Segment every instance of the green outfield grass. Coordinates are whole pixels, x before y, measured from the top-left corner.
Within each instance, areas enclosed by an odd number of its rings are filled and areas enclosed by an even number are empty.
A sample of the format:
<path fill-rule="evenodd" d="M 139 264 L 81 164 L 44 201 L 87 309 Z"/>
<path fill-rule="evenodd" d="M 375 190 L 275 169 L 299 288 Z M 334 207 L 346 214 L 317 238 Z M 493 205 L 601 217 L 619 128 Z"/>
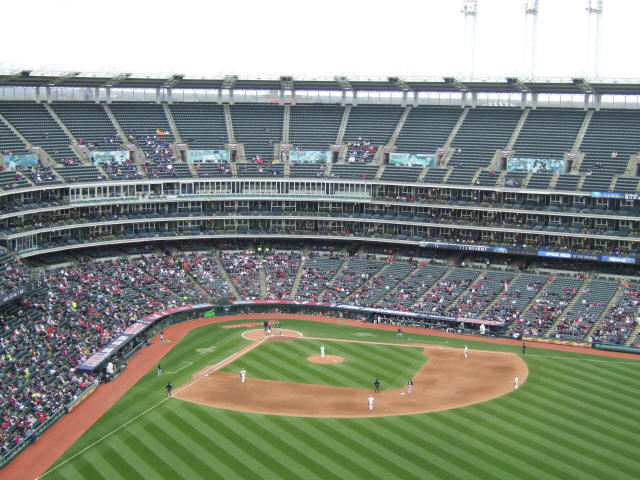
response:
<path fill-rule="evenodd" d="M 640 429 L 638 402 L 640 395 L 640 362 L 529 348 L 525 359 L 531 374 L 520 390 L 482 404 L 446 411 L 419 415 L 362 419 L 330 419 L 283 417 L 242 413 L 209 408 L 173 399 L 165 400 L 164 386 L 169 378 L 176 387 L 204 367 L 218 362 L 248 343 L 240 337 L 241 329 L 226 330 L 213 325 L 193 331 L 161 361 L 166 374 L 159 379 L 154 368 L 99 421 L 58 461 L 64 464 L 42 477 L 46 479 L 234 479 L 281 478 L 330 479 L 366 478 L 403 479 L 449 478 L 472 479 L 639 479 L 640 463 L 637 436 Z M 466 341 L 410 335 L 399 341 L 392 332 L 286 320 L 282 327 L 301 331 L 308 336 L 344 338 L 401 343 L 405 341 L 462 346 Z M 470 349 L 489 349 L 521 353 L 518 347 L 469 342 Z M 272 354 L 262 346 L 254 351 L 256 355 Z M 363 355 L 370 355 L 376 347 L 366 346 Z M 390 352 L 415 350 L 384 347 Z M 315 353 L 319 353 L 318 343 L 310 342 Z M 272 345 L 293 346 L 298 341 Z"/>
<path fill-rule="evenodd" d="M 379 378 L 381 390 L 404 387 L 409 379 L 420 369 L 427 359 L 422 348 L 311 340 L 298 339 L 294 341 L 265 343 L 223 369 L 223 371 L 238 372 L 244 367 L 247 371 L 247 376 L 267 380 L 358 388 L 373 389 L 374 379 Z M 325 346 L 327 355 L 337 355 L 344 358 L 344 362 L 336 364 L 315 364 L 305 360 L 312 355 L 319 355 L 321 345 Z"/>

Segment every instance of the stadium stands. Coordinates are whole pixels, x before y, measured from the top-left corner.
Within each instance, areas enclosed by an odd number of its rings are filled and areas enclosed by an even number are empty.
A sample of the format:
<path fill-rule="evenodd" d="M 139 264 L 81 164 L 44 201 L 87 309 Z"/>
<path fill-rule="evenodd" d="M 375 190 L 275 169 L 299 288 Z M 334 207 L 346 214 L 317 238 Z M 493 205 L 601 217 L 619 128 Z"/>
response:
<path fill-rule="evenodd" d="M 580 149 L 585 153 L 585 157 L 580 166 L 580 172 L 599 171 L 606 174 L 624 173 L 629 162 L 629 155 L 640 153 L 640 140 L 637 134 L 640 124 L 640 112 L 633 110 L 624 110 L 602 109 L 594 112 L 583 140 Z"/>
<path fill-rule="evenodd" d="M 449 165 L 470 170 L 474 170 L 478 168 L 486 168 L 497 150 L 505 148 L 522 114 L 521 109 L 509 108 L 478 107 L 470 110 L 453 140 L 452 145 L 454 149 L 453 155 L 449 161 Z"/>
<path fill-rule="evenodd" d="M 78 163 L 78 158 L 70 148 L 71 140 L 48 112 L 44 105 L 33 102 L 14 102 L 0 101 L 0 113 L 35 147 L 43 147 L 53 159 L 62 164 Z M 0 151 L 5 150 L 5 146 L 0 146 Z"/>
<path fill-rule="evenodd" d="M 124 140 L 119 137 L 116 130 L 104 109 L 104 105 L 84 102 L 53 102 L 51 106 L 56 115 L 60 118 L 79 143 L 85 145 L 91 150 L 119 150 Z"/>
<path fill-rule="evenodd" d="M 516 157 L 533 158 L 545 158 L 562 160 L 565 153 L 571 152 L 581 127 L 585 114 L 584 110 L 568 108 L 559 109 L 546 107 L 530 110 L 516 141 L 514 147 Z"/>
<path fill-rule="evenodd" d="M 234 104 L 230 108 L 234 131 L 238 142 L 244 144 L 245 156 L 248 161 L 259 157 L 265 161 L 273 161 L 275 143 L 280 142 L 282 137 L 284 113 L 283 107 L 276 105 L 256 105 Z"/>
<path fill-rule="evenodd" d="M 190 149 L 224 149 L 228 140 L 227 129 L 222 105 L 206 103 L 188 104 L 190 103 L 174 103 L 169 105 L 170 111 L 183 142 L 188 143 Z"/>
<path fill-rule="evenodd" d="M 302 105 L 291 106 L 289 141 L 294 147 L 308 150 L 327 151 L 330 145 L 335 144 L 338 134 L 344 112 L 344 107 L 332 105 Z"/>
<path fill-rule="evenodd" d="M 439 148 L 444 146 L 452 129 L 460 116 L 462 110 L 458 107 L 420 106 L 412 109 L 407 117 L 400 133 L 395 143 L 398 152 L 434 154 Z"/>

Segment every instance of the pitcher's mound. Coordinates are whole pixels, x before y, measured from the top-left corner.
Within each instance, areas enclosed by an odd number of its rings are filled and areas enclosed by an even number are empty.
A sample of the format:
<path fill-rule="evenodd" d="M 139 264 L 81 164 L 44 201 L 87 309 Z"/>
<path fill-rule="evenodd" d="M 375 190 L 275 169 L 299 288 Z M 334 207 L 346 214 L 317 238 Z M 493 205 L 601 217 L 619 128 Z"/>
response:
<path fill-rule="evenodd" d="M 325 355 L 324 359 L 319 355 L 312 355 L 307 358 L 307 362 L 308 361 L 312 363 L 325 364 L 336 364 L 341 363 L 345 360 L 343 357 L 335 355 Z"/>

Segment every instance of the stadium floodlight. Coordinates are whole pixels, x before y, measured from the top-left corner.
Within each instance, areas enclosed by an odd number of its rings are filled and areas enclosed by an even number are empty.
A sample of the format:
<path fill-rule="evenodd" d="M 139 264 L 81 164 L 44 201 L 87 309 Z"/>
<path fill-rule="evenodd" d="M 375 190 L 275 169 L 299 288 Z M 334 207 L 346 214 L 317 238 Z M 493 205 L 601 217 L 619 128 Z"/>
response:
<path fill-rule="evenodd" d="M 590 13 L 595 13 L 599 14 L 602 13 L 603 9 L 603 0 L 586 0 L 586 10 Z"/>
<path fill-rule="evenodd" d="M 463 0 L 461 12 L 464 14 L 464 50 L 463 55 L 466 60 L 465 62 L 466 74 L 473 76 L 475 72 L 475 61 L 476 39 L 477 0 Z"/>
<path fill-rule="evenodd" d="M 477 10 L 478 0 L 463 0 L 462 3 L 461 12 L 465 14 L 466 15 L 475 15 L 477 14 Z"/>
<path fill-rule="evenodd" d="M 538 0 L 525 0 L 524 6 L 525 20 L 525 31 L 524 51 L 522 57 L 525 62 L 525 71 L 532 76 L 535 76 L 536 50 L 537 24 L 537 17 L 539 4 Z"/>
<path fill-rule="evenodd" d="M 539 0 L 525 0 L 524 3 L 525 13 L 537 14 L 538 13 L 539 5 Z"/>
<path fill-rule="evenodd" d="M 586 0 L 586 11 L 588 12 L 587 61 L 587 72 L 594 77 L 598 76 L 599 61 L 601 42 L 601 36 L 600 21 L 603 10 L 603 0 Z"/>

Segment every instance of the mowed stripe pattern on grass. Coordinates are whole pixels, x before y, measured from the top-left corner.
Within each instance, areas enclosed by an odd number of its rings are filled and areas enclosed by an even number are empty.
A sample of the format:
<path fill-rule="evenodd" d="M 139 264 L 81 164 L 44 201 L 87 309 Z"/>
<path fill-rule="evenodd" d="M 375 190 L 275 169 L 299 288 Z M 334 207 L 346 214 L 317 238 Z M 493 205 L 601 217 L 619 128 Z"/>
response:
<path fill-rule="evenodd" d="M 381 381 L 381 389 L 400 388 L 423 366 L 427 359 L 421 347 L 408 347 L 298 339 L 286 342 L 267 342 L 221 370 L 231 372 L 239 372 L 241 368 L 245 368 L 249 378 L 289 382 L 371 389 L 376 378 Z M 319 364 L 306 361 L 310 355 L 319 355 L 321 345 L 325 346 L 326 355 L 336 355 L 344 358 L 344 362 L 336 364 Z"/>
<path fill-rule="evenodd" d="M 601 362 L 584 362 L 582 356 L 553 352 L 538 355 L 525 357 L 531 371 L 527 381 L 518 391 L 489 402 L 459 409 L 422 415 L 360 419 L 324 419 L 268 416 L 218 410 L 174 400 L 166 401 L 143 417 L 43 478 L 49 479 L 184 478 L 204 479 L 273 478 L 346 479 L 350 478 L 421 479 L 435 478 L 496 479 L 530 478 L 585 479 L 637 479 L 640 472 L 636 437 L 640 427 L 637 410 L 640 393 L 640 365 L 608 358 Z M 135 397 L 148 409 L 149 402 L 162 400 L 157 380 L 138 385 Z M 81 439 L 74 452 L 96 440 L 92 437 Z M 130 415 L 134 405 L 122 405 Z M 319 346 L 310 344 L 314 354 L 319 353 Z M 281 368 L 280 373 L 289 375 L 288 369 Z M 220 342 L 232 343 L 221 336 Z"/>

